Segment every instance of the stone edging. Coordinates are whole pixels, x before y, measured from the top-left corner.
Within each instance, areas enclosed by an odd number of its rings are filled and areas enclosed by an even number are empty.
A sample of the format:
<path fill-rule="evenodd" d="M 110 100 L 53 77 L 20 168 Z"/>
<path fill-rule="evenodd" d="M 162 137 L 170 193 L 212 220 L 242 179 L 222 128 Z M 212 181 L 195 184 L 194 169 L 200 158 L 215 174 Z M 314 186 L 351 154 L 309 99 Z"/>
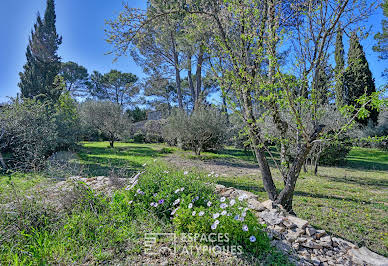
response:
<path fill-rule="evenodd" d="M 293 262 L 298 265 L 384 265 L 388 266 L 388 259 L 371 251 L 365 247 L 358 248 L 357 246 L 350 242 L 340 238 L 330 236 L 323 230 L 318 230 L 311 226 L 308 221 L 296 217 L 289 214 L 279 206 L 275 206 L 271 200 L 263 202 L 259 202 L 256 195 L 250 192 L 245 191 L 217 184 L 216 187 L 216 192 L 222 196 L 229 198 L 236 198 L 243 195 L 247 200 L 249 208 L 253 211 L 261 224 L 267 224 L 266 231 L 271 240 L 271 244 L 288 255 Z"/>

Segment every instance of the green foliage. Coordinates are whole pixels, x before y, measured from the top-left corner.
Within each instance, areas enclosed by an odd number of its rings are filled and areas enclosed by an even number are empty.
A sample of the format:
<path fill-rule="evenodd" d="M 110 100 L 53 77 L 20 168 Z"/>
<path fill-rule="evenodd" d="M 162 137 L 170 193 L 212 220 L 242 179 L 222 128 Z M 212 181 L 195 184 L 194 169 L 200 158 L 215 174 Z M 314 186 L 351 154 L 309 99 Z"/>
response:
<path fill-rule="evenodd" d="M 63 78 L 66 84 L 66 89 L 71 95 L 75 97 L 80 96 L 85 96 L 87 92 L 87 90 L 89 83 L 89 76 L 88 72 L 86 68 L 74 62 L 70 61 L 69 62 L 63 63 L 62 63 L 61 67 L 60 74 Z"/>
<path fill-rule="evenodd" d="M 136 132 L 134 135 L 134 142 L 137 143 L 145 143 L 145 135 L 141 132 Z"/>
<path fill-rule="evenodd" d="M 352 105 L 359 109 L 361 108 L 361 113 L 356 120 L 363 125 L 368 125 L 368 117 L 372 120 L 374 124 L 377 124 L 378 114 L 378 110 L 371 104 L 367 104 L 364 109 L 362 104 L 366 101 L 361 102 L 365 96 L 370 96 L 376 92 L 376 90 L 373 77 L 371 72 L 362 47 L 356 34 L 357 33 L 352 33 L 350 40 L 350 46 L 348 54 L 348 65 L 345 72 L 344 81 L 346 92 L 346 96 L 345 100 L 347 104 Z"/>
<path fill-rule="evenodd" d="M 124 73 L 120 71 L 116 70 L 112 70 L 106 74 L 102 74 L 96 71 L 91 74 L 91 80 L 89 86 L 89 91 L 91 95 L 96 97 L 101 100 L 105 100 L 113 102 L 122 106 L 126 105 L 131 103 L 133 96 L 139 92 L 139 87 L 135 86 L 136 81 L 137 83 L 138 77 L 131 73 Z"/>
<path fill-rule="evenodd" d="M 350 151 L 352 147 L 350 142 L 348 142 L 342 141 L 344 142 L 334 142 L 325 147 L 319 159 L 319 163 L 323 165 L 333 166 L 342 165 L 344 164 L 346 158 Z"/>
<path fill-rule="evenodd" d="M 146 110 L 141 109 L 137 106 L 136 105 L 135 109 L 131 110 L 131 109 L 126 110 L 126 112 L 133 123 L 135 123 L 141 121 L 147 120 L 147 114 Z"/>
<path fill-rule="evenodd" d="M 203 151 L 220 149 L 225 140 L 226 132 L 226 117 L 220 111 L 213 107 L 198 106 L 190 115 L 186 114 L 185 112 L 179 111 L 169 117 L 168 121 L 164 129 L 164 138 L 169 143 L 177 142 L 184 148 L 193 150 L 198 155 Z"/>
<path fill-rule="evenodd" d="M 61 65 L 60 58 L 57 54 L 58 47 L 62 42 L 62 38 L 57 35 L 55 24 L 56 20 L 54 0 L 47 0 L 47 5 L 43 21 L 38 14 L 38 16 L 29 40 L 29 44 L 26 53 L 27 63 L 23 66 L 24 72 L 19 73 L 20 77 L 19 87 L 21 88 L 22 97 L 31 98 L 37 97 L 46 100 L 56 102 L 62 92 L 59 89 L 53 85 L 55 77 L 58 75 Z"/>
<path fill-rule="evenodd" d="M 212 243 L 215 245 L 241 245 L 247 251 L 257 255 L 262 254 L 269 249 L 269 240 L 266 234 L 263 230 L 263 226 L 259 224 L 255 215 L 248 210 L 243 202 L 233 200 L 229 201 L 224 198 L 219 199 L 217 196 L 208 196 L 204 198 L 200 197 L 196 194 L 192 194 L 182 198 L 180 208 L 177 212 L 173 220 L 174 224 L 179 232 L 186 232 L 194 234 L 203 234 L 208 235 L 212 233 L 219 234 L 228 235 L 228 241 L 225 243 Z"/>
<path fill-rule="evenodd" d="M 0 123 L 5 135 L 2 149 L 10 154 L 9 162 L 11 167 L 14 167 L 28 170 L 41 168 L 45 163 L 46 158 L 56 151 L 67 149 L 74 147 L 79 139 L 77 133 L 79 125 L 78 115 L 77 115 L 75 103 L 66 93 L 60 97 L 58 101 L 53 107 L 51 103 L 42 102 L 32 99 L 24 99 L 23 101 L 17 98 L 10 104 L 0 112 Z"/>

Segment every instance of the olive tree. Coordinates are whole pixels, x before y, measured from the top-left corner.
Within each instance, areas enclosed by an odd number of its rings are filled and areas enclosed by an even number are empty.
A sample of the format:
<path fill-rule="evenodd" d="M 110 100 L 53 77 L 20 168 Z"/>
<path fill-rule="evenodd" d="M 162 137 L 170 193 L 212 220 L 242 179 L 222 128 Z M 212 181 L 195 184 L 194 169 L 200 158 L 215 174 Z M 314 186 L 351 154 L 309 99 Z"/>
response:
<path fill-rule="evenodd" d="M 188 114 L 180 110 L 179 110 L 170 116 L 164 129 L 164 139 L 171 143 L 178 141 L 183 147 L 194 151 L 196 155 L 200 155 L 202 151 L 211 150 L 215 150 L 221 148 L 226 138 L 226 118 L 220 111 L 213 107 L 198 106 L 192 113 Z"/>
<path fill-rule="evenodd" d="M 122 137 L 127 131 L 130 125 L 130 121 L 128 117 L 124 112 L 122 107 L 119 104 L 108 101 L 96 101 L 90 100 L 81 104 L 80 109 L 80 114 L 82 122 L 87 126 L 96 129 L 109 140 L 110 147 L 114 148 L 114 142 L 121 139 Z"/>

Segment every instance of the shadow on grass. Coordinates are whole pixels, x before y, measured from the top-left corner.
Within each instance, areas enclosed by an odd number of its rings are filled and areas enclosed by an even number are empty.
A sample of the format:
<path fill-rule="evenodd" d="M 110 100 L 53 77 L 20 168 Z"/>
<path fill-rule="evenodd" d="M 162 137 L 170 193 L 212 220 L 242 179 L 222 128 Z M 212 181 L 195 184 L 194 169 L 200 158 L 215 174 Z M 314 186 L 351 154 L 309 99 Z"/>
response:
<path fill-rule="evenodd" d="M 334 200 L 351 202 L 358 203 L 368 204 L 368 205 L 372 204 L 376 204 L 375 202 L 360 200 L 351 198 L 334 196 L 332 195 L 327 195 L 315 193 L 311 193 L 303 191 L 296 191 L 295 190 L 294 195 L 298 196 L 314 198 L 325 199 Z"/>
<path fill-rule="evenodd" d="M 130 177 L 134 173 L 143 169 L 143 164 L 134 159 L 137 157 L 154 158 L 161 155 L 160 152 L 149 147 L 143 146 L 119 147 L 115 148 L 105 147 L 92 147 L 83 147 L 79 153 L 80 161 L 83 167 L 83 174 L 90 176 L 109 176 L 112 172 L 119 172 L 126 176 Z"/>
<path fill-rule="evenodd" d="M 388 188 L 388 183 L 386 179 L 385 180 L 381 179 L 376 179 L 361 177 L 363 178 L 357 177 L 358 178 L 352 177 L 345 177 L 347 176 L 341 177 L 336 176 L 324 175 L 320 174 L 320 176 L 325 178 L 331 181 L 340 183 L 353 184 L 364 186 L 371 186 L 384 188 Z"/>

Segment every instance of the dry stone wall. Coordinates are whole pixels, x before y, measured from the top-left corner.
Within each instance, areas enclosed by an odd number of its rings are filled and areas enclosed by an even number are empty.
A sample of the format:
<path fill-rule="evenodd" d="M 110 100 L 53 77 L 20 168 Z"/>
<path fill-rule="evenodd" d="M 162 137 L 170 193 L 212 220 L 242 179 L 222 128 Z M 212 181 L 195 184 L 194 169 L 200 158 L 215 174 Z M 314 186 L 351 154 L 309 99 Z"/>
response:
<path fill-rule="evenodd" d="M 282 208 L 276 205 L 271 201 L 259 202 L 256 195 L 250 192 L 245 191 L 221 185 L 216 185 L 216 192 L 222 196 L 230 198 L 235 198 L 244 195 L 248 202 L 248 206 L 255 214 L 261 224 L 267 224 L 266 231 L 271 240 L 272 245 L 288 255 L 295 264 L 300 265 L 388 265 L 388 259 L 371 251 L 365 247 L 360 248 L 350 242 L 340 238 L 330 236 L 325 230 L 319 230 L 310 225 L 308 221 L 289 214 Z"/>

